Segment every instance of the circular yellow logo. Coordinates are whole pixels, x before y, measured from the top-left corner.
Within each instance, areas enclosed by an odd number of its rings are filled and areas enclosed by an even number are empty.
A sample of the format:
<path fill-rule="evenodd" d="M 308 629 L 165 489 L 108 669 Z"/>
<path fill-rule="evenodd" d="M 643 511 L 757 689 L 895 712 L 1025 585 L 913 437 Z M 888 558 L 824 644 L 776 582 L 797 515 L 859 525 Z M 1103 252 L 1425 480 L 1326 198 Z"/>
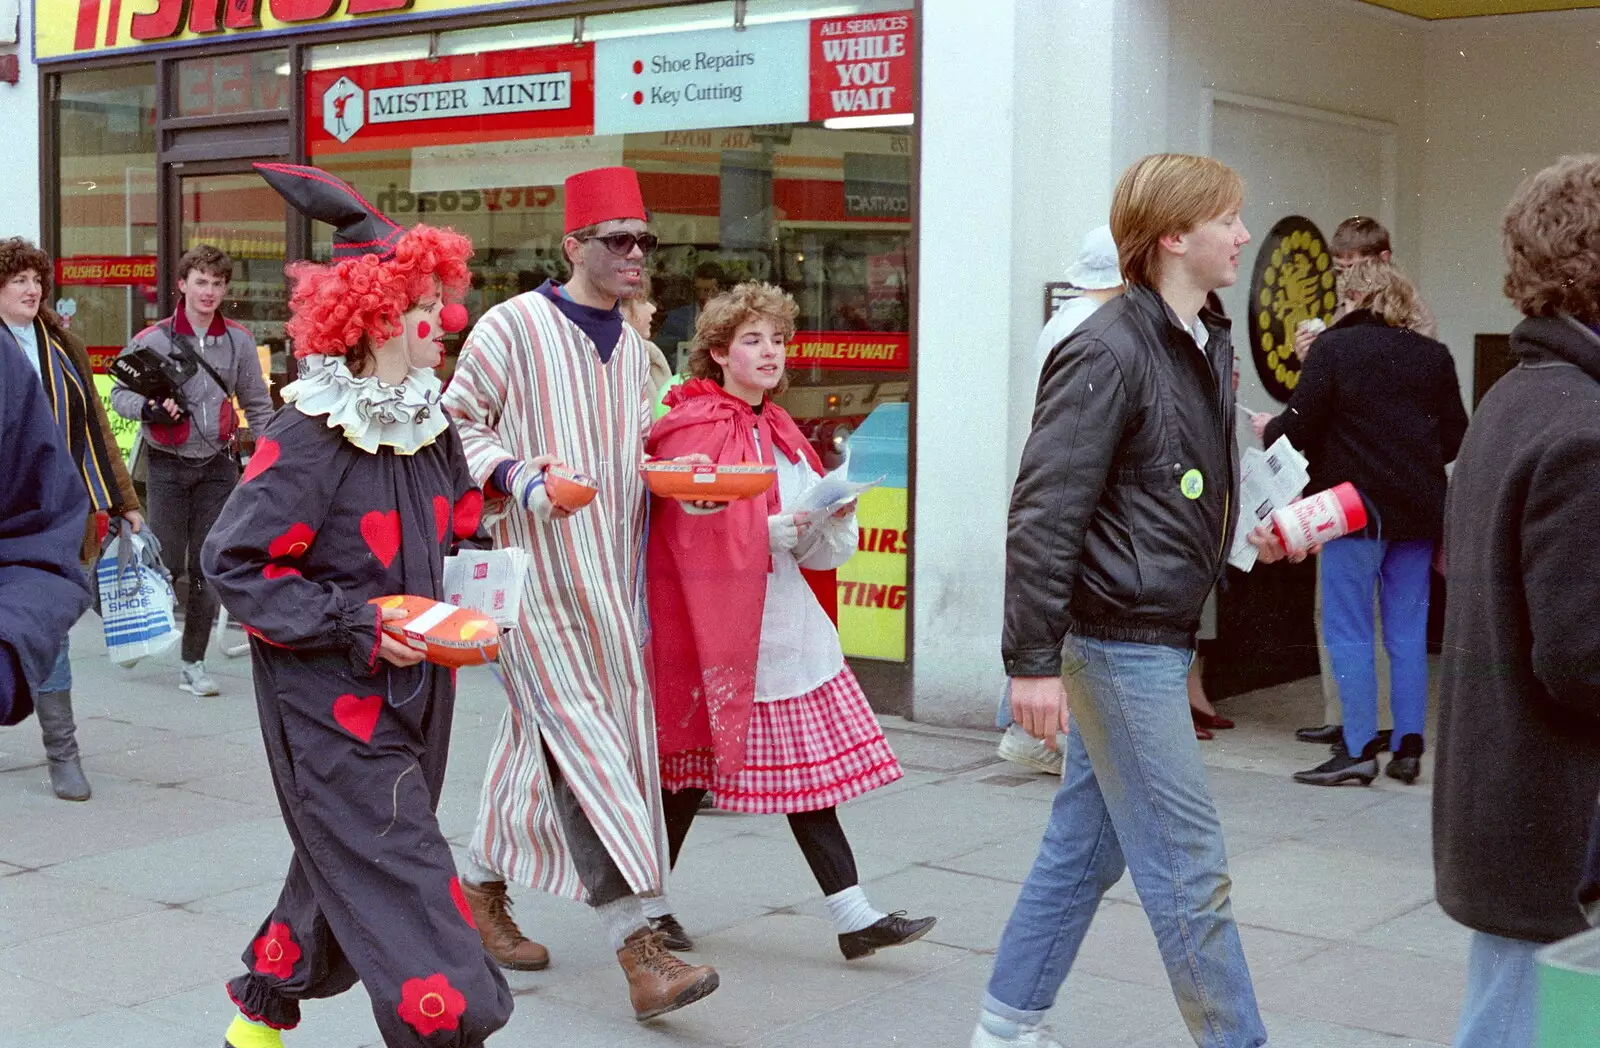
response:
<path fill-rule="evenodd" d="M 1326 242 L 1315 224 L 1300 216 L 1288 216 L 1275 224 L 1265 239 L 1256 260 L 1251 287 L 1250 307 L 1253 313 L 1249 329 L 1253 358 L 1265 389 L 1278 400 L 1287 402 L 1298 382 L 1301 365 L 1293 350 L 1296 331 L 1302 321 L 1317 319 L 1330 324 L 1337 301 L 1336 274 Z"/>
<path fill-rule="evenodd" d="M 1187 499 L 1194 500 L 1200 498 L 1204 490 L 1204 481 L 1202 473 L 1197 469 L 1190 469 L 1182 477 L 1180 483 L 1180 490 Z"/>

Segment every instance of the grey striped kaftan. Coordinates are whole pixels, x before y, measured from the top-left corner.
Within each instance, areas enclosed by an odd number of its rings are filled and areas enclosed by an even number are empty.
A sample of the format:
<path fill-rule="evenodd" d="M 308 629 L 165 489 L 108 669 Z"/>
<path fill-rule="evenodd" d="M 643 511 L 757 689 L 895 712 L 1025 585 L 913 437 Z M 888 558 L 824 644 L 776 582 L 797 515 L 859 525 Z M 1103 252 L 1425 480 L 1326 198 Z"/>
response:
<path fill-rule="evenodd" d="M 515 882 L 578 900 L 584 895 L 549 796 L 540 742 L 548 746 L 616 864 L 637 893 L 659 890 L 667 866 L 652 701 L 644 655 L 643 552 L 647 493 L 639 471 L 650 414 L 647 346 L 627 325 L 608 363 L 602 365 L 592 340 L 538 292 L 528 292 L 488 310 L 469 336 L 442 404 L 455 421 L 472 475 L 482 485 L 506 458 L 526 459 L 547 453 L 598 479 L 596 500 L 569 518 L 544 524 L 510 500 L 490 503 L 488 520 L 497 545 L 523 547 L 531 558 L 517 627 L 503 641 L 501 663 L 512 694 L 486 772 L 477 827 L 469 852 L 473 860 Z"/>

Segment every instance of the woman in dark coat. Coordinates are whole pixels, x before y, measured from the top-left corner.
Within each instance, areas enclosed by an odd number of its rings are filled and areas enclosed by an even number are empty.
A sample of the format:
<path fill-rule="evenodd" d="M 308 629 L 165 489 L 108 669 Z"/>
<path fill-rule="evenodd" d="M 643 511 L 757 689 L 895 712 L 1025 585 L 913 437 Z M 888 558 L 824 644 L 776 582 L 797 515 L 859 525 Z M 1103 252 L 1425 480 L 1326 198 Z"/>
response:
<path fill-rule="evenodd" d="M 278 1031 L 298 1025 L 301 1002 L 365 984 L 385 1045 L 395 1048 L 477 1048 L 510 1017 L 511 998 L 503 977 L 484 951 L 434 814 L 443 784 L 455 696 L 455 676 L 385 634 L 373 598 L 404 594 L 440 599 L 444 557 L 463 541 L 487 542 L 479 527 L 483 499 L 468 472 L 456 434 L 438 405 L 442 337 L 462 325 L 449 319 L 445 300 L 465 292 L 471 243 L 452 231 L 420 226 L 404 231 L 374 211 L 345 184 L 314 168 L 262 165 L 269 182 L 310 216 L 339 224 L 333 265 L 296 264 L 288 332 L 302 360 L 301 378 L 283 389 L 285 404 L 258 440 L 251 461 L 203 548 L 202 564 L 221 601 L 252 636 L 253 674 L 268 761 L 295 853 L 279 901 L 243 955 L 248 971 L 227 985 L 239 1012 L 226 1036 L 230 1048 L 281 1048 Z"/>
<path fill-rule="evenodd" d="M 1600 573 L 1595 570 L 1595 522 L 1600 519 L 1600 244 L 1600 156 L 1569 157 L 1530 178 L 1511 201 L 1502 228 L 1508 270 L 1504 293 L 1525 317 L 1511 332 L 1510 347 L 1518 365 L 1492 386 L 1479 404 L 1452 477 L 1446 529 L 1447 604 L 1433 808 L 1433 844 L 1437 899 L 1444 912 L 1474 932 L 1456 1048 L 1527 1048 L 1535 1042 L 1536 950 L 1589 927 L 1578 901 L 1600 780 Z"/>
<path fill-rule="evenodd" d="M 87 351 L 46 304 L 51 288 L 51 259 L 23 237 L 0 240 L 0 316 L 42 385 L 49 406 L 89 498 L 81 532 L 81 561 L 87 569 L 98 556 L 100 522 L 110 515 L 124 517 L 136 532 L 144 527 L 140 505 L 96 387 Z M 71 696 L 72 680 L 69 646 L 64 637 L 47 680 L 40 682 L 35 698 L 53 791 L 63 800 L 86 801 L 92 790 L 81 768 Z"/>
<path fill-rule="evenodd" d="M 1349 481 L 1361 493 L 1371 518 L 1366 531 L 1327 543 L 1319 557 L 1323 603 L 1323 628 L 1344 712 L 1343 739 L 1327 762 L 1293 777 L 1307 784 L 1334 785 L 1353 780 L 1368 785 L 1378 772 L 1377 699 L 1373 607 L 1377 596 L 1383 619 L 1383 641 L 1390 660 L 1395 749 L 1386 773 L 1409 784 L 1417 778 L 1424 749 L 1428 672 L 1426 642 L 1431 566 L 1442 531 L 1446 486 L 1445 464 L 1455 460 L 1467 423 L 1453 359 L 1444 345 L 1415 331 L 1425 315 L 1413 285 L 1391 264 L 1368 258 L 1343 270 L 1339 292 L 1349 311 L 1315 342 L 1286 410 L 1275 418 L 1259 415 L 1251 421 L 1266 445 L 1284 436 L 1309 459 L 1309 494 Z"/>
<path fill-rule="evenodd" d="M 31 712 L 38 689 L 51 673 L 68 629 L 89 603 L 89 591 L 77 562 L 81 520 L 88 504 L 84 488 L 54 422 L 43 390 L 6 327 L 0 327 L 0 725 L 17 724 Z"/>

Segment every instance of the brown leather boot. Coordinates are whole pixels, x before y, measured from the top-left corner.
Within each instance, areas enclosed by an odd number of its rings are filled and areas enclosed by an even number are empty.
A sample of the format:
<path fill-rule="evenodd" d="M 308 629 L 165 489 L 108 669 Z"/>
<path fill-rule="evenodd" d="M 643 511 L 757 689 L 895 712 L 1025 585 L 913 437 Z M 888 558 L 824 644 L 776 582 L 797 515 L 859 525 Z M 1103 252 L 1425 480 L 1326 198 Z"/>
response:
<path fill-rule="evenodd" d="M 462 888 L 486 951 L 501 968 L 522 971 L 542 970 L 549 965 L 549 952 L 544 946 L 525 937 L 511 917 L 511 905 L 505 881 L 493 881 L 475 885 L 463 880 Z"/>
<path fill-rule="evenodd" d="M 719 987 L 719 975 L 710 966 L 689 966 L 666 949 L 659 932 L 644 927 L 627 938 L 624 947 L 616 953 L 626 975 L 636 1019 L 642 1021 L 679 1009 L 707 996 Z"/>

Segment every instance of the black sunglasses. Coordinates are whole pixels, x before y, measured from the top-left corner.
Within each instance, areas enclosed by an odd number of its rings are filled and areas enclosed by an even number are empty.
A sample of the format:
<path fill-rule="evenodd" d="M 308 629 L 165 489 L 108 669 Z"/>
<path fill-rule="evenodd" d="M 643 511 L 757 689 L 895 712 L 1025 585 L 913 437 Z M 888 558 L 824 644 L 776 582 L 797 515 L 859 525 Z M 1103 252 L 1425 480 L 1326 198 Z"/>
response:
<path fill-rule="evenodd" d="M 580 241 L 595 240 L 601 242 L 614 254 L 625 257 L 637 246 L 643 255 L 650 255 L 659 246 L 659 238 L 651 233 L 635 234 L 624 232 L 615 232 L 608 234 L 577 237 Z"/>

